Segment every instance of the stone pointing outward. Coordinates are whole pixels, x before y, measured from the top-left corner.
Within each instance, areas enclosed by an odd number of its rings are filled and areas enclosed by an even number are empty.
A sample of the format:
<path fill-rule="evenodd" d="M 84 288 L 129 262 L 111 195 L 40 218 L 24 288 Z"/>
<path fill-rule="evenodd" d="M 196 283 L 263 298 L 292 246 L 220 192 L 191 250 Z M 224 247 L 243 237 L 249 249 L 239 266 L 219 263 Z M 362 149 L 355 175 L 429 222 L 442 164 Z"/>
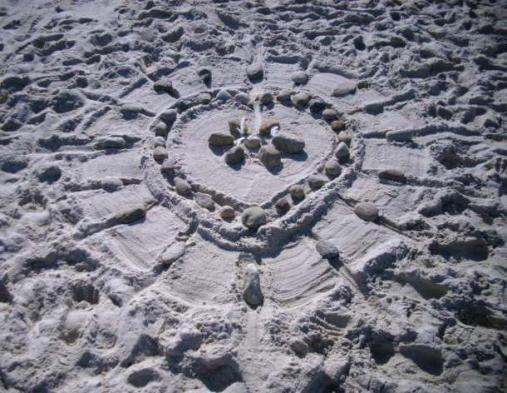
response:
<path fill-rule="evenodd" d="M 245 154 L 243 148 L 240 146 L 236 146 L 227 151 L 225 155 L 225 162 L 229 165 L 235 165 L 241 163 L 244 159 Z"/>
<path fill-rule="evenodd" d="M 267 221 L 265 211 L 261 207 L 257 206 L 251 206 L 243 211 L 241 218 L 243 225 L 252 230 L 255 230 L 262 225 L 266 224 Z"/>
<path fill-rule="evenodd" d="M 276 135 L 272 140 L 273 145 L 279 150 L 291 154 L 295 154 L 303 152 L 305 147 L 305 143 L 303 140 L 296 138 L 284 135 Z"/>
<path fill-rule="evenodd" d="M 266 168 L 271 169 L 276 167 L 281 164 L 281 154 L 276 148 L 271 145 L 266 145 L 259 150 L 258 155 L 259 160 L 263 163 Z"/>
<path fill-rule="evenodd" d="M 367 202 L 362 202 L 364 203 L 360 203 L 355 206 L 354 211 L 355 212 L 357 216 L 366 221 L 373 221 L 377 219 L 379 214 L 379 211 L 377 207 L 371 203 Z"/>
<path fill-rule="evenodd" d="M 234 144 L 234 140 L 233 136 L 225 133 L 216 132 L 218 133 L 212 133 L 209 137 L 208 141 L 210 145 L 219 146 L 227 146 L 232 145 Z"/>
<path fill-rule="evenodd" d="M 254 263 L 250 263 L 246 266 L 244 278 L 244 283 L 243 296 L 245 301 L 252 307 L 256 307 L 262 304 L 263 300 L 263 295 L 261 289 L 260 282 L 260 278 L 259 271 L 257 267 Z"/>

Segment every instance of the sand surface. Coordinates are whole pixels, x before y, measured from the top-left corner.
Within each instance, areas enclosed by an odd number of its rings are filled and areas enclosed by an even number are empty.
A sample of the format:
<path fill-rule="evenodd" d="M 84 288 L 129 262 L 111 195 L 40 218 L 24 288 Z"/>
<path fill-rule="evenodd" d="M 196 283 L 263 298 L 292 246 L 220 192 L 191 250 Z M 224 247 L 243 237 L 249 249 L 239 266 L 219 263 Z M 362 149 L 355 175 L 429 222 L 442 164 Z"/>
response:
<path fill-rule="evenodd" d="M 0 2 L 0 361 L 0 392 L 161 392 L 293 393 L 367 392 L 490 393 L 507 391 L 507 326 L 507 1 L 356 0 L 352 1 L 6 0 Z"/>

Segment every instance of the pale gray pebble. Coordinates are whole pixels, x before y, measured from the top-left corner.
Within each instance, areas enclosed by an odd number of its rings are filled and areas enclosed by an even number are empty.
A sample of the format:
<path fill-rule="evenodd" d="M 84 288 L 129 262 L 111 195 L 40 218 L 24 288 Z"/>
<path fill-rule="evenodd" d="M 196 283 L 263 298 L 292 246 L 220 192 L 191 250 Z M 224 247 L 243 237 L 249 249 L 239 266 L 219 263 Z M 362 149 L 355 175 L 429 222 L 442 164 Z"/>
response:
<path fill-rule="evenodd" d="M 395 182 L 404 183 L 406 182 L 406 178 L 404 174 L 401 170 L 393 168 L 389 169 L 386 169 L 379 172 L 378 177 L 383 180 L 393 181 Z"/>
<path fill-rule="evenodd" d="M 181 178 L 177 177 L 174 179 L 174 183 L 176 191 L 179 195 L 186 196 L 190 196 L 192 192 L 190 184 L 185 180 Z"/>
<path fill-rule="evenodd" d="M 331 159 L 327 161 L 325 165 L 324 170 L 327 176 L 332 179 L 337 177 L 340 176 L 342 169 L 339 163 L 336 159 Z"/>
<path fill-rule="evenodd" d="M 234 219 L 235 217 L 235 210 L 230 206 L 226 205 L 222 207 L 219 212 L 219 216 L 224 220 L 226 221 L 230 221 Z"/>
<path fill-rule="evenodd" d="M 348 145 L 350 145 L 351 142 L 353 137 L 352 133 L 348 131 L 340 131 L 337 137 L 340 142 L 343 142 L 347 144 Z"/>
<path fill-rule="evenodd" d="M 317 251 L 323 258 L 328 259 L 334 259 L 339 257 L 339 251 L 337 247 L 332 243 L 328 241 L 324 240 L 321 240 L 316 243 L 316 249 Z"/>
<path fill-rule="evenodd" d="M 265 167 L 269 169 L 273 169 L 281 164 L 281 154 L 274 146 L 270 145 L 266 145 L 261 148 L 258 153 L 258 157 Z"/>
<path fill-rule="evenodd" d="M 235 146 L 226 152 L 226 153 L 224 158 L 226 163 L 229 165 L 234 165 L 239 164 L 243 161 L 245 156 L 244 149 L 240 146 Z"/>
<path fill-rule="evenodd" d="M 326 182 L 326 178 L 321 175 L 312 175 L 307 178 L 307 182 L 310 188 L 311 189 L 315 191 L 323 187 Z"/>
<path fill-rule="evenodd" d="M 275 203 L 275 208 L 278 214 L 281 216 L 285 214 L 289 211 L 291 207 L 290 203 L 287 198 L 282 198 Z"/>
<path fill-rule="evenodd" d="M 291 98 L 291 100 L 292 104 L 298 108 L 302 108 L 306 106 L 310 99 L 310 98 L 309 94 L 302 92 L 300 93 L 294 94 Z"/>
<path fill-rule="evenodd" d="M 249 149 L 257 149 L 260 147 L 261 143 L 261 141 L 259 137 L 255 136 L 248 136 L 243 142 L 245 146 Z"/>
<path fill-rule="evenodd" d="M 198 205 L 210 211 L 214 211 L 215 209 L 215 204 L 213 200 L 210 195 L 204 193 L 198 192 L 197 192 L 194 197 L 195 200 Z"/>
<path fill-rule="evenodd" d="M 216 98 L 219 100 L 224 101 L 224 102 L 230 100 L 232 97 L 230 93 L 226 90 L 225 89 L 221 89 L 217 94 Z"/>
<path fill-rule="evenodd" d="M 336 158 L 340 161 L 338 162 L 344 162 L 348 160 L 350 156 L 349 148 L 348 147 L 344 142 L 340 142 L 337 147 L 335 154 Z"/>
<path fill-rule="evenodd" d="M 294 73 L 291 76 L 292 81 L 297 85 L 303 85 L 307 83 L 308 79 L 308 75 L 303 71 L 298 71 Z"/>
<path fill-rule="evenodd" d="M 154 149 L 153 154 L 154 159 L 159 163 L 161 163 L 168 158 L 168 154 L 167 150 L 163 147 L 161 146 L 159 146 Z"/>
<path fill-rule="evenodd" d="M 379 211 L 377 207 L 373 204 L 368 202 L 362 202 L 360 203 L 359 203 L 355 206 L 354 211 L 357 216 L 365 221 L 373 221 L 377 219 L 379 215 Z"/>
<path fill-rule="evenodd" d="M 226 133 L 220 132 L 215 132 L 210 135 L 208 139 L 208 143 L 211 145 L 216 146 L 229 146 L 234 144 L 234 139 L 232 135 Z"/>
<path fill-rule="evenodd" d="M 302 139 L 282 134 L 279 134 L 272 138 L 272 143 L 278 150 L 291 154 L 303 153 L 305 147 L 305 143 Z"/>
<path fill-rule="evenodd" d="M 331 122 L 337 119 L 338 117 L 338 113 L 333 109 L 329 108 L 324 110 L 323 109 L 322 115 L 325 121 Z"/>
<path fill-rule="evenodd" d="M 351 81 L 345 81 L 343 82 L 334 88 L 332 95 L 336 97 L 341 97 L 350 94 L 355 93 L 356 89 L 357 89 L 357 85 L 355 82 Z"/>
<path fill-rule="evenodd" d="M 242 224 L 246 227 L 252 230 L 256 230 L 267 222 L 267 218 L 264 209 L 258 206 L 251 206 L 243 211 L 241 218 Z"/>
<path fill-rule="evenodd" d="M 206 92 L 204 92 L 197 95 L 194 100 L 195 104 L 204 105 L 205 105 L 211 102 L 212 98 L 211 94 Z"/>
<path fill-rule="evenodd" d="M 259 271 L 257 267 L 254 263 L 248 263 L 245 269 L 244 280 L 243 297 L 248 305 L 254 308 L 262 304 L 263 300 L 263 295 L 261 290 L 260 279 L 260 275 Z"/>
<path fill-rule="evenodd" d="M 294 201 L 300 201 L 304 199 L 305 197 L 305 191 L 303 186 L 301 185 L 294 185 L 289 188 L 289 192 L 291 196 Z"/>

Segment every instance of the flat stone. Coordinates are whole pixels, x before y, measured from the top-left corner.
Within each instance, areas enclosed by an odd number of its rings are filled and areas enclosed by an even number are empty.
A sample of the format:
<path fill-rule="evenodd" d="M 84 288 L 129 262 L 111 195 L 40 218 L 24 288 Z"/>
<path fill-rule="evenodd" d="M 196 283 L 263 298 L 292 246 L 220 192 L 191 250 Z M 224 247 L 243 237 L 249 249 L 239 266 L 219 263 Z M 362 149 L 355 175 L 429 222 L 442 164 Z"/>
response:
<path fill-rule="evenodd" d="M 265 212 L 261 207 L 257 206 L 251 206 L 243 211 L 241 218 L 241 220 L 244 226 L 252 230 L 256 230 L 262 225 L 266 224 L 267 220 Z"/>
<path fill-rule="evenodd" d="M 388 169 L 380 171 L 378 175 L 379 179 L 397 182 L 402 183 L 406 183 L 406 177 L 403 172 L 397 169 L 393 168 L 392 169 Z"/>
<path fill-rule="evenodd" d="M 305 147 L 305 142 L 299 138 L 293 137 L 286 135 L 280 134 L 272 137 L 272 144 L 279 150 L 291 154 L 295 154 L 303 152 Z"/>
<path fill-rule="evenodd" d="M 351 81 L 349 83 L 348 81 L 342 83 L 334 88 L 332 95 L 336 97 L 341 97 L 350 94 L 355 93 L 356 89 L 357 89 L 357 85 L 356 83 Z"/>
<path fill-rule="evenodd" d="M 258 153 L 258 157 L 265 167 L 269 169 L 275 168 L 281 164 L 281 154 L 274 146 L 270 145 L 266 145 L 261 148 Z"/>
<path fill-rule="evenodd" d="M 297 85 L 303 85 L 307 83 L 308 79 L 308 75 L 303 71 L 297 71 L 291 75 L 291 80 Z"/>
<path fill-rule="evenodd" d="M 261 290 L 260 281 L 260 275 L 259 271 L 257 267 L 254 263 L 249 263 L 245 269 L 244 280 L 243 297 L 248 305 L 254 308 L 262 304 L 263 300 L 263 295 Z"/>
<path fill-rule="evenodd" d="M 328 259 L 334 259 L 339 257 L 339 251 L 337 247 L 332 243 L 328 241 L 324 240 L 321 240 L 316 243 L 316 249 L 317 251 L 323 258 Z"/>
<path fill-rule="evenodd" d="M 332 179 L 338 177 L 341 173 L 342 169 L 339 163 L 336 159 L 330 159 L 330 160 L 326 162 L 324 169 L 325 172 L 328 177 Z"/>
<path fill-rule="evenodd" d="M 304 108 L 310 100 L 310 96 L 306 93 L 302 92 L 300 93 L 294 94 L 291 98 L 291 100 L 292 104 L 298 108 Z"/>
<path fill-rule="evenodd" d="M 199 192 L 195 194 L 194 198 L 197 204 L 202 207 L 210 211 L 214 211 L 215 209 L 215 204 L 213 200 L 210 195 L 203 193 Z"/>
<path fill-rule="evenodd" d="M 226 152 L 226 153 L 224 158 L 226 163 L 229 165 L 234 165 L 239 164 L 243 161 L 245 156 L 244 149 L 240 146 L 235 146 Z"/>
<path fill-rule="evenodd" d="M 208 143 L 211 145 L 216 146 L 229 146 L 234 144 L 234 139 L 232 135 L 224 133 L 219 132 L 215 132 L 210 135 L 208 139 Z"/>
<path fill-rule="evenodd" d="M 327 179 L 320 175 L 312 175 L 307 178 L 307 182 L 310 188 L 315 191 L 316 190 L 320 189 L 325 184 Z"/>
<path fill-rule="evenodd" d="M 354 211 L 357 216 L 365 221 L 373 221 L 377 219 L 379 215 L 379 211 L 377 207 L 373 204 L 368 202 L 361 202 L 363 203 L 359 203 L 355 206 Z"/>

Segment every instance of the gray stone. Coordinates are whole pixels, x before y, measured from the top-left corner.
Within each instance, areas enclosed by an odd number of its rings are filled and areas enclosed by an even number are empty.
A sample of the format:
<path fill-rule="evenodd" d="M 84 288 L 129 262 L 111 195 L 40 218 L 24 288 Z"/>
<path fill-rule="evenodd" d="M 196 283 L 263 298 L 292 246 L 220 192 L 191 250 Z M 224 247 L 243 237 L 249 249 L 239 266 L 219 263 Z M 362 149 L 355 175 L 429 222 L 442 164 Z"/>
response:
<path fill-rule="evenodd" d="M 285 198 L 282 198 L 275 203 L 275 208 L 278 214 L 281 216 L 285 214 L 289 211 L 291 206 L 289 201 Z"/>
<path fill-rule="evenodd" d="M 266 168 L 271 169 L 281 165 L 281 154 L 276 148 L 271 145 L 265 145 L 259 150 L 258 155 L 259 160 L 263 163 Z"/>
<path fill-rule="evenodd" d="M 166 149 L 164 147 L 158 146 L 153 151 L 153 156 L 156 162 L 161 163 L 168 158 L 168 153 Z"/>
<path fill-rule="evenodd" d="M 292 81 L 297 85 L 303 85 L 307 83 L 308 79 L 308 75 L 303 71 L 298 71 L 294 73 L 291 76 Z"/>
<path fill-rule="evenodd" d="M 344 142 L 340 142 L 337 147 L 335 154 L 336 158 L 340 161 L 338 162 L 344 162 L 348 160 L 350 156 L 349 148 L 348 147 Z"/>
<path fill-rule="evenodd" d="M 250 229 L 255 230 L 262 225 L 266 224 L 267 220 L 265 212 L 261 207 L 257 206 L 251 206 L 243 211 L 241 218 L 243 225 Z"/>
<path fill-rule="evenodd" d="M 220 209 L 219 214 L 222 219 L 226 221 L 232 221 L 235 217 L 235 213 L 234 209 L 230 206 L 225 205 Z"/>
<path fill-rule="evenodd" d="M 307 178 L 307 182 L 310 188 L 311 189 L 315 191 L 316 190 L 320 189 L 326 182 L 326 178 L 320 175 L 312 175 Z"/>
<path fill-rule="evenodd" d="M 37 171 L 37 178 L 42 182 L 52 183 L 60 179 L 62 172 L 61 170 L 58 166 L 50 164 L 48 165 L 44 165 L 38 170 Z"/>
<path fill-rule="evenodd" d="M 289 188 L 289 192 L 291 196 L 294 201 L 300 201 L 304 199 L 305 198 L 305 194 L 304 187 L 301 185 L 294 185 Z"/>
<path fill-rule="evenodd" d="M 285 153 L 295 154 L 303 152 L 305 147 L 305 142 L 298 138 L 280 134 L 272 138 L 272 144 L 280 151 L 287 152 Z"/>
<path fill-rule="evenodd" d="M 244 149 L 240 146 L 234 146 L 234 147 L 227 151 L 225 155 L 225 162 L 229 165 L 234 165 L 239 164 L 243 161 L 245 156 Z"/>
<path fill-rule="evenodd" d="M 332 179 L 338 177 L 341 173 L 342 169 L 340 165 L 336 159 L 330 159 L 325 165 L 324 170 L 327 176 Z"/>
<path fill-rule="evenodd" d="M 277 100 L 282 103 L 285 103 L 290 101 L 291 99 L 291 95 L 294 93 L 290 90 L 283 90 L 279 92 L 277 96 Z"/>
<path fill-rule="evenodd" d="M 259 137 L 255 136 L 250 136 L 246 138 L 243 143 L 249 149 L 257 149 L 260 147 L 261 143 L 261 141 Z"/>
<path fill-rule="evenodd" d="M 338 140 L 347 144 L 348 145 L 350 145 L 351 141 L 353 136 L 351 132 L 345 131 L 340 131 L 338 135 Z"/>
<path fill-rule="evenodd" d="M 164 112 L 159 116 L 162 121 L 169 127 L 171 127 L 177 118 L 177 111 L 173 109 L 172 109 L 165 112 Z"/>
<path fill-rule="evenodd" d="M 334 109 L 328 108 L 329 109 L 325 109 L 322 113 L 323 119 L 329 122 L 331 122 L 337 119 L 338 118 L 338 114 Z"/>
<path fill-rule="evenodd" d="M 345 123 L 343 121 L 339 120 L 333 120 L 330 124 L 333 131 L 338 132 L 342 131 L 345 127 Z"/>
<path fill-rule="evenodd" d="M 263 302 L 263 295 L 261 290 L 260 279 L 260 275 L 259 271 L 257 267 L 254 263 L 249 263 L 245 269 L 244 280 L 243 297 L 248 305 L 254 308 L 262 304 Z"/>
<path fill-rule="evenodd" d="M 373 221 L 377 219 L 379 215 L 379 211 L 377 207 L 373 204 L 368 202 L 363 202 L 357 204 L 354 209 L 355 214 L 359 217 L 365 221 Z"/>
<path fill-rule="evenodd" d="M 324 258 L 327 259 L 331 259 L 338 258 L 339 256 L 339 252 L 336 246 L 330 242 L 325 240 L 321 240 L 317 242 L 316 247 L 317 252 Z"/>
<path fill-rule="evenodd" d="M 251 64 L 247 67 L 246 73 L 247 71 L 247 73 L 248 78 L 252 81 L 257 81 L 263 78 L 264 72 L 262 63 L 258 62 L 255 63 Z"/>
<path fill-rule="evenodd" d="M 178 177 L 174 179 L 174 183 L 176 191 L 179 195 L 186 196 L 190 196 L 192 192 L 190 184 L 185 180 L 181 178 Z"/>
<path fill-rule="evenodd" d="M 215 204 L 213 200 L 210 195 L 203 193 L 200 192 L 196 193 L 194 198 L 197 204 L 202 207 L 210 211 L 214 211 L 215 209 Z"/>
<path fill-rule="evenodd" d="M 380 171 L 378 175 L 379 178 L 383 180 L 393 181 L 395 182 L 404 183 L 406 182 L 406 178 L 403 172 L 397 169 L 393 168 L 392 169 L 388 169 Z"/>
<path fill-rule="evenodd" d="M 165 138 L 167 137 L 169 130 L 168 126 L 162 121 L 158 121 L 154 126 L 153 129 L 155 133 L 156 136 L 159 136 Z"/>
<path fill-rule="evenodd" d="M 219 100 L 224 101 L 224 102 L 230 100 L 232 97 L 230 93 L 226 90 L 225 89 L 221 89 L 217 94 L 216 98 Z"/>
<path fill-rule="evenodd" d="M 350 94 L 355 93 L 357 87 L 357 83 L 350 81 L 349 83 L 348 81 L 342 83 L 336 87 L 333 91 L 332 95 L 336 97 L 341 97 Z"/>
<path fill-rule="evenodd" d="M 109 137 L 104 137 L 99 139 L 95 144 L 95 148 L 98 149 L 104 150 L 113 149 L 121 149 L 126 148 L 127 144 L 124 138 L 120 136 L 107 136 Z"/>
<path fill-rule="evenodd" d="M 250 96 L 244 93 L 238 93 L 237 95 L 236 93 L 235 100 L 239 103 L 244 105 L 248 105 L 250 101 Z"/>
<path fill-rule="evenodd" d="M 323 111 L 326 107 L 327 104 L 321 99 L 316 97 L 311 99 L 308 104 L 311 112 L 314 113 L 319 113 Z"/>
<path fill-rule="evenodd" d="M 166 142 L 165 141 L 163 137 L 159 136 L 158 136 L 154 138 L 153 143 L 153 147 L 165 147 Z"/>
<path fill-rule="evenodd" d="M 267 105 L 273 102 L 274 98 L 272 94 L 273 93 L 268 92 L 264 92 L 260 97 L 260 101 L 263 105 Z"/>
<path fill-rule="evenodd" d="M 302 108 L 306 106 L 310 99 L 310 96 L 306 93 L 302 92 L 300 93 L 294 94 L 291 98 L 291 100 L 292 104 L 298 108 Z"/>
<path fill-rule="evenodd" d="M 208 143 L 211 145 L 216 146 L 229 146 L 234 144 L 234 139 L 232 135 L 220 132 L 215 132 L 210 135 L 208 139 Z"/>

